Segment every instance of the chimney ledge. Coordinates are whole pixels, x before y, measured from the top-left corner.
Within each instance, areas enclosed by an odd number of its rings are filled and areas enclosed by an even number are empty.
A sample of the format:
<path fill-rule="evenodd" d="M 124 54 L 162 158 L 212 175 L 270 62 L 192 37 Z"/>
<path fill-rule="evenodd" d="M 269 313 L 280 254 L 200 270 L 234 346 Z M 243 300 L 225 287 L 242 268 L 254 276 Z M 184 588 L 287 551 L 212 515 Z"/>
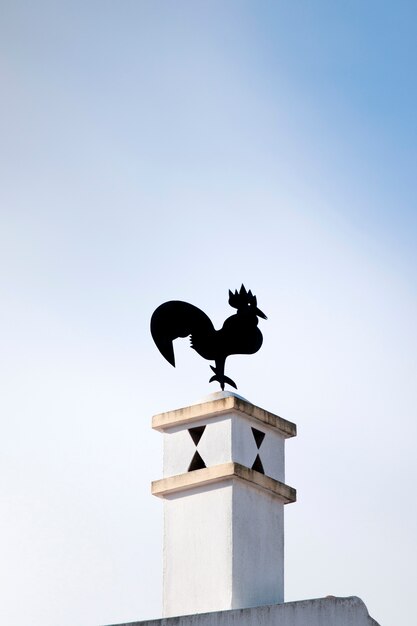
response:
<path fill-rule="evenodd" d="M 235 462 L 230 462 L 169 477 L 152 482 L 152 494 L 159 497 L 163 498 L 172 494 L 211 484 L 217 482 L 221 482 L 232 479 L 240 480 L 260 489 L 268 492 L 279 499 L 285 504 L 291 503 L 296 501 L 296 490 L 293 488 L 277 480 Z"/>

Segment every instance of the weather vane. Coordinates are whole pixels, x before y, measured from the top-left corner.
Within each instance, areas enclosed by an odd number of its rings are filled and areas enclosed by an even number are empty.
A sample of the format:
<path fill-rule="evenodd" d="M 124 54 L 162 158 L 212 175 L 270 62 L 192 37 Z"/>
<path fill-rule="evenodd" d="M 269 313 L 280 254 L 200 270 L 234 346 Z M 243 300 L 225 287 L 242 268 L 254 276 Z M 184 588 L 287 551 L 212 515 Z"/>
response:
<path fill-rule="evenodd" d="M 197 353 L 205 359 L 215 361 L 215 366 L 210 366 L 214 373 L 209 382 L 218 381 L 223 391 L 225 383 L 237 389 L 235 382 L 224 374 L 225 362 L 228 356 L 236 354 L 255 354 L 260 348 L 264 338 L 258 327 L 258 317 L 267 319 L 266 315 L 257 308 L 257 300 L 251 291 L 247 291 L 242 283 L 240 290 L 233 293 L 229 290 L 229 304 L 238 311 L 226 319 L 221 329 L 215 330 L 210 318 L 200 309 L 189 303 L 180 301 L 169 301 L 159 306 L 154 312 L 151 319 L 151 334 L 158 349 L 168 362 L 175 367 L 175 359 L 173 347 L 173 341 L 178 338 L 190 336 L 191 346 Z"/>

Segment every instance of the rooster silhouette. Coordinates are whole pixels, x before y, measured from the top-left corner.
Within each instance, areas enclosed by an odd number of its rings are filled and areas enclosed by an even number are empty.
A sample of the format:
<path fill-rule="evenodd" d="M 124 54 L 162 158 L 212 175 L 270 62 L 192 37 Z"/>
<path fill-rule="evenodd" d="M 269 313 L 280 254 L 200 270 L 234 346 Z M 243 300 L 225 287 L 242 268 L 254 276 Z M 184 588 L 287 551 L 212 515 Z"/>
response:
<path fill-rule="evenodd" d="M 151 319 L 151 333 L 157 347 L 166 360 L 175 367 L 175 359 L 173 347 L 173 342 L 176 338 L 190 336 L 192 348 L 205 359 L 215 361 L 215 366 L 210 366 L 214 373 L 209 382 L 218 381 L 223 391 L 225 383 L 237 389 L 236 383 L 224 374 L 225 362 L 227 357 L 234 354 L 253 354 L 259 350 L 263 341 L 262 333 L 258 328 L 258 317 L 267 319 L 266 315 L 257 308 L 257 300 L 251 291 L 247 291 L 242 283 L 240 290 L 233 293 L 229 290 L 229 304 L 238 312 L 226 319 L 221 329 L 215 330 L 210 318 L 200 309 L 189 303 L 180 301 L 169 301 L 159 306 L 154 312 Z"/>

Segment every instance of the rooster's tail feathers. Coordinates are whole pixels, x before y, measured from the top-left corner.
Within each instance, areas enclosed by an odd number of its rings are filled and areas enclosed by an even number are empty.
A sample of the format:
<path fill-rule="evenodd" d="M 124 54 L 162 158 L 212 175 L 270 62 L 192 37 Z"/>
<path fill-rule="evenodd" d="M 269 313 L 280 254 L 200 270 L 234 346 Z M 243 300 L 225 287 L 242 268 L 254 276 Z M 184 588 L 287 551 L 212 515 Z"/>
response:
<path fill-rule="evenodd" d="M 151 333 L 157 347 L 166 360 L 175 367 L 175 359 L 173 347 L 173 341 L 180 337 L 186 337 L 194 333 L 207 333 L 214 332 L 214 328 L 212 322 L 206 314 L 195 306 L 185 302 L 179 301 L 169 301 L 159 306 L 154 312 L 151 319 Z"/>

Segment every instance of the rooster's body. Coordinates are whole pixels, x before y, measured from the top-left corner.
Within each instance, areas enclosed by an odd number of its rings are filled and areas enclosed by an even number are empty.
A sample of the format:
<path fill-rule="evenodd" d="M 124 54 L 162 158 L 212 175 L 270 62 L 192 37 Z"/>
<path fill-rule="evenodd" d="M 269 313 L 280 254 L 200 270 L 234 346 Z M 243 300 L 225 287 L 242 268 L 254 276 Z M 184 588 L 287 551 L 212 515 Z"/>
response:
<path fill-rule="evenodd" d="M 240 291 L 233 293 L 229 291 L 229 304 L 237 309 L 237 313 L 226 319 L 221 329 L 216 330 L 208 316 L 202 311 L 193 305 L 180 301 L 170 301 L 163 304 L 156 309 L 151 320 L 151 330 L 152 336 L 160 352 L 175 367 L 175 359 L 173 347 L 173 340 L 180 337 L 190 336 L 192 348 L 205 359 L 215 361 L 215 365 L 212 369 L 214 373 L 210 381 L 219 381 L 222 391 L 226 383 L 236 388 L 236 384 L 224 374 L 225 361 L 228 356 L 235 354 L 252 354 L 258 351 L 262 344 L 263 339 L 262 334 L 258 328 L 258 317 L 267 318 L 257 307 L 256 297 L 242 285 Z"/>

